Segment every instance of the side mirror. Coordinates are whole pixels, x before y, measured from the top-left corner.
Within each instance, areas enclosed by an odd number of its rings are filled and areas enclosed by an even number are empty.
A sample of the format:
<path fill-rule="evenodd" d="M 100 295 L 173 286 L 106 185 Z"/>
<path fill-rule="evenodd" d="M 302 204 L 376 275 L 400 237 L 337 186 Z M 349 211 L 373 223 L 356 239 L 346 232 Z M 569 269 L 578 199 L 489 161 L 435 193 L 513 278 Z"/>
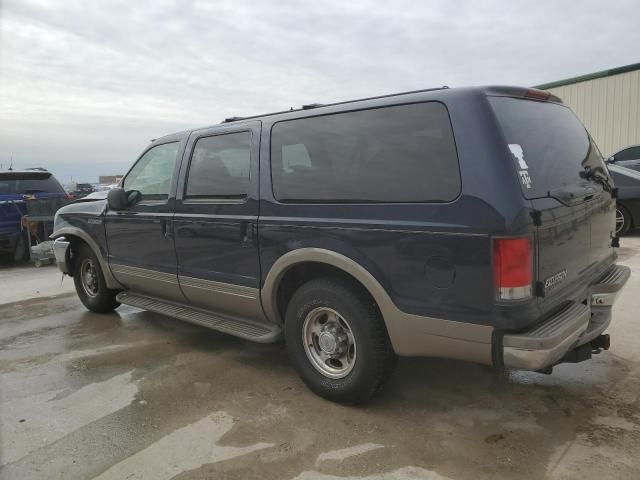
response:
<path fill-rule="evenodd" d="M 614 163 L 615 163 L 616 159 L 615 156 L 612 156 L 608 158 L 605 163 L 609 164 Z"/>
<path fill-rule="evenodd" d="M 121 188 L 117 188 L 109 191 L 107 195 L 107 203 L 110 209 L 116 211 L 125 209 L 129 204 L 129 199 L 125 191 Z"/>

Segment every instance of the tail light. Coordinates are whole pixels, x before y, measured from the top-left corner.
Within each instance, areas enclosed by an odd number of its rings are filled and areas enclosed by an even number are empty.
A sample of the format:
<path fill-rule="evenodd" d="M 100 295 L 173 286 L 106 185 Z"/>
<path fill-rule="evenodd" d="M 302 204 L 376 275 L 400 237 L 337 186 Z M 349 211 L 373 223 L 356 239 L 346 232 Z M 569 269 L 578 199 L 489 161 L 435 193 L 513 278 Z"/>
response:
<path fill-rule="evenodd" d="M 532 297 L 533 267 L 533 249 L 531 237 L 517 237 L 515 238 L 494 238 L 493 243 L 493 264 L 496 294 L 499 300 L 518 300 Z"/>
<path fill-rule="evenodd" d="M 551 94 L 550 92 L 536 89 L 528 89 L 525 95 L 525 99 L 526 98 L 542 101 L 546 101 L 550 98 Z"/>

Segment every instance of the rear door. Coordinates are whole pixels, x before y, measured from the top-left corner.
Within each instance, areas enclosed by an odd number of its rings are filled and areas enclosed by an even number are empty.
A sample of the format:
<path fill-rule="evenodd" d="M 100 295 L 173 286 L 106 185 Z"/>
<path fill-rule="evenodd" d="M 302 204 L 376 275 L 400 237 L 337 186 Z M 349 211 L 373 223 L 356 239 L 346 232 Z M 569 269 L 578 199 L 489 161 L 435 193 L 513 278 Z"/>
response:
<path fill-rule="evenodd" d="M 612 239 L 615 234 L 615 202 L 610 192 L 612 184 L 599 151 L 582 124 L 568 107 L 558 103 L 506 97 L 490 97 L 490 101 L 501 127 L 517 173 L 524 197 L 531 200 L 532 206 L 539 213 L 537 233 L 537 280 L 545 298 L 553 297 L 577 282 L 588 283 L 613 257 Z"/>
<path fill-rule="evenodd" d="M 231 124 L 196 131 L 191 134 L 187 147 L 188 161 L 180 176 L 174 223 L 179 282 L 186 298 L 191 304 L 227 316 L 236 316 L 246 319 L 261 320 L 263 316 L 258 293 L 260 274 L 257 237 L 260 122 L 252 122 L 239 125 Z"/>

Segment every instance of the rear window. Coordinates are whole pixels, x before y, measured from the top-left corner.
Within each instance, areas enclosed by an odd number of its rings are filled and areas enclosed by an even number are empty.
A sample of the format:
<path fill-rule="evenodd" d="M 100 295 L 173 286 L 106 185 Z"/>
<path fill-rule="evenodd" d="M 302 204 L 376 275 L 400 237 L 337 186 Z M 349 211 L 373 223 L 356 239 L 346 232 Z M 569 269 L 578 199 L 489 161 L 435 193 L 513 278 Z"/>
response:
<path fill-rule="evenodd" d="M 489 100 L 501 126 L 516 167 L 524 196 L 529 199 L 547 196 L 549 192 L 567 186 L 584 183 L 579 173 L 587 167 L 593 168 L 599 166 L 605 168 L 601 154 L 582 124 L 568 107 L 559 104 L 503 97 L 490 97 Z"/>
<path fill-rule="evenodd" d="M 344 202 L 443 202 L 455 199 L 460 193 L 460 176 L 453 134 L 447 110 L 441 103 L 429 102 L 342 113 L 275 123 L 272 131 L 271 154 L 273 190 L 276 198 L 281 201 Z"/>
<path fill-rule="evenodd" d="M 43 179 L 0 179 L 0 194 L 5 195 L 18 195 L 42 193 L 58 193 L 65 194 L 64 190 L 54 177 L 50 176 L 49 178 Z"/>

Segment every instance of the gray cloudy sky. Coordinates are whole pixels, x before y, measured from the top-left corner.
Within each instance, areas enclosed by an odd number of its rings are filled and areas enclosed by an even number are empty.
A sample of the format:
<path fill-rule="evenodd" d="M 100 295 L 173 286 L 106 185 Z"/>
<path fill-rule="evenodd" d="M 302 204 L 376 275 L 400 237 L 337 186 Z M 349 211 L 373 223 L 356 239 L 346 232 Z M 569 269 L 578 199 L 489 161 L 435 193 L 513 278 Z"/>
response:
<path fill-rule="evenodd" d="M 324 1 L 174 1 L 0 0 L 0 162 L 6 167 L 12 153 L 16 167 L 45 166 L 62 180 L 97 181 L 97 174 L 123 173 L 151 138 L 182 129 L 217 123 L 227 116 L 255 114 L 316 102 L 327 102 L 441 85 L 506 84 L 532 85 L 640 61 L 639 1 L 444 1 L 371 2 L 358 0 Z"/>

